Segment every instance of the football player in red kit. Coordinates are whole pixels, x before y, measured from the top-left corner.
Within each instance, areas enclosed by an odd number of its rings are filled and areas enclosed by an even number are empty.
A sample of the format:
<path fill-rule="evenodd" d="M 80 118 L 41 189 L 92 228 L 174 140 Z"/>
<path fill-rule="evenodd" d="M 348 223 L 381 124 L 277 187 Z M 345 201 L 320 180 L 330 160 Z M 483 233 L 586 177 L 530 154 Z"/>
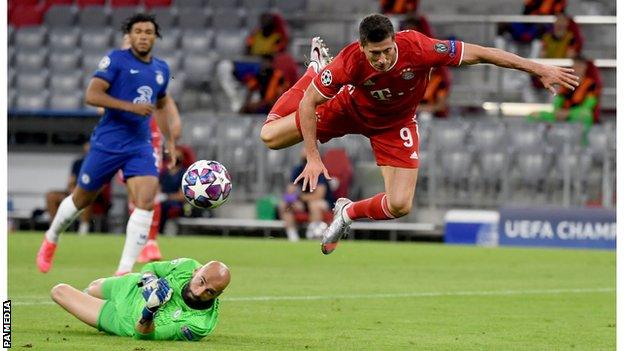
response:
<path fill-rule="evenodd" d="M 374 14 L 362 19 L 359 28 L 359 41 L 346 46 L 331 62 L 326 48 L 318 38 L 312 39 L 311 63 L 305 75 L 276 102 L 261 131 L 261 139 L 270 149 L 280 149 L 303 141 L 307 157 L 306 166 L 295 182 L 302 181 L 302 189 L 315 190 L 320 173 L 329 179 L 329 174 L 321 159 L 317 144 L 348 134 L 361 134 L 369 138 L 376 160 L 384 179 L 385 191 L 370 198 L 354 202 L 344 198 L 338 199 L 334 208 L 334 219 L 325 232 L 321 244 L 322 253 L 329 254 L 335 249 L 339 241 L 347 232 L 352 221 L 363 218 L 386 220 L 405 216 L 410 212 L 415 191 L 419 164 L 419 133 L 415 115 L 417 106 L 425 93 L 431 69 L 440 66 L 454 66 L 484 63 L 521 70 L 537 76 L 546 88 L 555 93 L 555 85 L 562 85 L 573 90 L 579 83 L 572 69 L 540 64 L 501 50 L 452 40 L 437 40 L 411 30 L 395 33 L 391 22 L 386 16 Z"/>

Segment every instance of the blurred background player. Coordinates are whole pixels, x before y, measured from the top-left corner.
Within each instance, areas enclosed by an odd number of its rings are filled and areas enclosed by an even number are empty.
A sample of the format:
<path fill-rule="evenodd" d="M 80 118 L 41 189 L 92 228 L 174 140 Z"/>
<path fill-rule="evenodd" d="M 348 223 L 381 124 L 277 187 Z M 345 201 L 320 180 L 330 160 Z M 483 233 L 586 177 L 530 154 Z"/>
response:
<path fill-rule="evenodd" d="M 83 292 L 67 284 L 58 284 L 51 291 L 52 299 L 67 311 L 83 322 L 106 333 L 121 336 L 130 336 L 136 339 L 159 340 L 181 340 L 194 341 L 202 339 L 213 331 L 218 321 L 219 303 L 218 298 L 230 282 L 230 272 L 226 265 L 218 261 L 211 261 L 202 266 L 199 262 L 188 258 L 181 258 L 171 261 L 147 263 L 139 273 L 134 273 L 123 276 L 97 279 Z M 155 303 L 148 301 L 151 295 L 156 295 Z M 175 313 L 178 317 L 170 318 Z"/>
<path fill-rule="evenodd" d="M 74 160 L 71 167 L 66 190 L 53 190 L 46 193 L 46 209 L 51 219 L 55 217 L 58 209 L 63 200 L 72 193 L 77 183 L 77 179 L 85 156 L 89 151 L 89 142 L 83 143 L 83 153 L 80 158 Z M 78 234 L 84 235 L 89 232 L 92 218 L 94 214 L 101 215 L 105 217 L 111 205 L 111 196 L 110 183 L 107 183 L 99 194 L 95 201 L 84 209 L 79 218 Z"/>
<path fill-rule="evenodd" d="M 578 84 L 572 69 L 543 65 L 500 50 L 452 40 L 436 40 L 414 31 L 404 31 L 395 34 L 391 21 L 384 15 L 374 14 L 366 17 L 360 22 L 360 40 L 349 45 L 328 65 L 317 63 L 319 70 L 310 69 L 275 105 L 261 131 L 261 138 L 270 149 L 280 149 L 303 141 L 307 157 L 307 164 L 295 182 L 302 181 L 302 190 L 315 190 L 320 174 L 330 177 L 321 159 L 316 140 L 323 142 L 348 134 L 362 134 L 368 137 L 383 177 L 386 191 L 364 200 L 353 202 L 345 198 L 338 199 L 334 208 L 334 219 L 324 234 L 321 247 L 323 254 L 332 253 L 338 242 L 347 232 L 352 221 L 362 218 L 386 220 L 405 216 L 411 211 L 419 167 L 419 137 L 415 114 L 418 103 L 423 97 L 431 68 L 438 66 L 485 63 L 521 70 L 538 76 L 546 88 L 556 93 L 554 85 L 562 85 L 571 89 Z M 327 53 L 314 38 L 312 42 L 312 61 L 321 62 L 321 53 Z M 286 95 L 288 103 L 279 103 Z"/>
<path fill-rule="evenodd" d="M 319 176 L 319 182 L 317 188 L 312 192 L 301 192 L 299 187 L 293 183 L 297 177 L 303 170 L 307 161 L 304 149 L 302 149 L 299 163 L 292 169 L 290 181 L 279 205 L 279 211 L 281 219 L 284 220 L 287 237 L 289 241 L 299 241 L 299 234 L 297 228 L 297 216 L 303 214 L 308 214 L 308 223 L 306 231 L 306 239 L 320 238 L 327 225 L 324 221 L 324 215 L 334 201 L 328 180 L 322 175 Z"/>
<path fill-rule="evenodd" d="M 163 109 L 168 98 L 166 91 L 169 80 L 169 71 L 167 63 L 151 55 L 155 39 L 160 36 L 159 27 L 152 15 L 138 14 L 127 19 L 124 25 L 124 32 L 129 35 L 131 48 L 126 50 L 113 50 L 101 60 L 87 89 L 85 99 L 88 104 L 105 108 L 105 113 L 91 136 L 91 149 L 82 165 L 77 185 L 73 193 L 62 202 L 45 236 L 37 256 L 37 265 L 41 272 L 49 272 L 60 234 L 72 223 L 82 210 L 94 201 L 101 189 L 119 169 L 123 170 L 130 191 L 133 195 L 137 207 L 130 216 L 126 229 L 126 240 L 117 273 L 130 272 L 147 239 L 153 215 L 154 198 L 158 189 L 158 161 L 153 151 L 149 125 L 152 113 L 158 109 Z M 168 141 L 168 146 L 175 145 L 167 121 L 157 120 Z M 175 164 L 174 153 L 171 162 Z"/>

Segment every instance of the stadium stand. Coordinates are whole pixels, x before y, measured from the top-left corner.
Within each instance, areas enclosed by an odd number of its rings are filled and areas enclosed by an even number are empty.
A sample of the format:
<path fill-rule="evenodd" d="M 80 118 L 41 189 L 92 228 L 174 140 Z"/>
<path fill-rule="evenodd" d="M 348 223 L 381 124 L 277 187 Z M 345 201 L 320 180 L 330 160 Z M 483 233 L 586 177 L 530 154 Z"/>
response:
<path fill-rule="evenodd" d="M 156 45 L 155 53 L 169 63 L 173 77 L 168 90 L 176 98 L 183 113 L 183 141 L 193 146 L 199 158 L 222 160 L 233 174 L 240 193 L 235 193 L 234 201 L 251 202 L 268 193 L 277 193 L 283 189 L 287 167 L 294 154 L 289 151 L 266 150 L 256 136 L 265 116 L 227 114 L 230 104 L 214 83 L 215 65 L 222 59 L 243 58 L 245 37 L 256 26 L 260 12 L 271 10 L 281 13 L 288 24 L 291 37 L 288 51 L 301 63 L 312 35 L 323 35 L 335 54 L 347 42 L 356 39 L 357 24 L 362 15 L 378 10 L 378 1 L 275 0 L 28 0 L 9 2 L 8 57 L 9 151 L 21 150 L 19 140 L 39 140 L 23 136 L 36 132 L 45 136 L 41 151 L 54 145 L 51 131 L 34 131 L 25 126 L 24 117 L 35 118 L 65 117 L 75 118 L 76 126 L 88 134 L 96 120 L 92 110 L 85 110 L 82 100 L 85 87 L 102 56 L 121 42 L 120 24 L 127 15 L 139 9 L 146 9 L 155 14 L 162 27 L 163 37 Z M 613 206 L 612 194 L 615 180 L 615 132 L 613 114 L 615 107 L 615 2 L 570 0 L 567 11 L 577 22 L 585 38 L 584 54 L 594 59 L 602 74 L 604 87 L 601 105 L 604 123 L 593 126 L 585 136 L 579 126 L 562 123 L 549 125 L 526 122 L 522 116 L 503 115 L 501 110 L 483 108 L 489 103 L 525 102 L 525 96 L 494 67 L 451 68 L 453 85 L 449 99 L 450 113 L 448 120 L 421 121 L 419 127 L 421 146 L 421 168 L 416 199 L 417 208 L 448 208 L 455 207 L 495 208 L 508 202 L 521 203 L 537 198 L 544 204 L 586 205 L 598 203 L 606 207 Z M 462 0 L 423 1 L 419 10 L 427 15 L 437 37 L 461 39 L 492 46 L 497 23 L 513 21 L 552 22 L 552 18 L 527 18 L 515 15 L 521 12 L 521 3 L 515 0 L 493 1 Z M 336 147 L 344 149 L 353 163 L 354 177 L 349 195 L 361 197 L 373 195 L 384 189 L 367 140 L 359 136 L 346 136 L 322 146 L 323 150 Z M 27 209 L 32 208 L 38 189 L 33 189 L 31 195 L 19 195 L 32 200 L 17 203 Z M 549 93 L 536 96 L 538 103 L 550 105 Z"/>

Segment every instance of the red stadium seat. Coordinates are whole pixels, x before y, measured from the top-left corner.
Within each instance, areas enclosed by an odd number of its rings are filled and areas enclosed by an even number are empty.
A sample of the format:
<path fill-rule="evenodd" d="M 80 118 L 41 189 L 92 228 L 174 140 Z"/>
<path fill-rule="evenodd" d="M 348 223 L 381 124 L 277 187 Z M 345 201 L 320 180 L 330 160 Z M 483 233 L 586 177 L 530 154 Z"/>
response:
<path fill-rule="evenodd" d="M 79 7 L 96 6 L 104 6 L 105 4 L 105 0 L 77 0 L 77 4 Z"/>
<path fill-rule="evenodd" d="M 75 0 L 46 0 L 45 3 L 46 8 L 49 8 L 50 6 L 59 5 L 73 5 L 74 1 Z"/>
<path fill-rule="evenodd" d="M 139 0 L 111 0 L 110 3 L 111 7 L 120 7 L 137 6 L 141 3 L 140 2 Z"/>
<path fill-rule="evenodd" d="M 149 9 L 151 8 L 158 7 L 167 7 L 171 6 L 172 1 L 170 0 L 144 0 L 144 6 Z"/>
<path fill-rule="evenodd" d="M 16 28 L 20 27 L 31 26 L 37 26 L 41 24 L 43 20 L 44 9 L 45 9 L 43 5 L 24 5 L 20 4 L 12 7 L 9 12 L 9 23 Z"/>
<path fill-rule="evenodd" d="M 39 4 L 39 0 L 9 0 L 8 3 L 9 6 L 34 6 Z"/>

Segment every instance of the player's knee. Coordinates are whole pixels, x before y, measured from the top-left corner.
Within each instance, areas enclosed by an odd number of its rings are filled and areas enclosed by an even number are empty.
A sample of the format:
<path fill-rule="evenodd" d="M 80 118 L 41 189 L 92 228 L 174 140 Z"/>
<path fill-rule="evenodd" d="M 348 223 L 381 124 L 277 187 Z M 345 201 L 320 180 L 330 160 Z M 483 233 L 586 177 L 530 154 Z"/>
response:
<path fill-rule="evenodd" d="M 262 128 L 261 130 L 260 137 L 264 144 L 269 148 L 274 150 L 279 149 L 277 140 L 277 136 L 275 132 L 269 127 L 265 124 Z"/>
<path fill-rule="evenodd" d="M 101 290 L 101 286 L 104 280 L 104 278 L 99 278 L 99 279 L 92 281 L 89 285 L 85 291 L 86 291 L 86 293 L 92 296 L 97 296 L 99 291 Z"/>
<path fill-rule="evenodd" d="M 51 297 L 55 302 L 59 303 L 64 300 L 63 299 L 66 294 L 66 293 L 70 287 L 68 284 L 60 283 L 62 284 L 58 284 L 51 289 Z"/>
<path fill-rule="evenodd" d="M 396 218 L 402 217 L 405 216 L 410 213 L 412 206 L 412 202 L 410 201 L 389 201 L 388 204 L 388 209 L 391 214 Z"/>

